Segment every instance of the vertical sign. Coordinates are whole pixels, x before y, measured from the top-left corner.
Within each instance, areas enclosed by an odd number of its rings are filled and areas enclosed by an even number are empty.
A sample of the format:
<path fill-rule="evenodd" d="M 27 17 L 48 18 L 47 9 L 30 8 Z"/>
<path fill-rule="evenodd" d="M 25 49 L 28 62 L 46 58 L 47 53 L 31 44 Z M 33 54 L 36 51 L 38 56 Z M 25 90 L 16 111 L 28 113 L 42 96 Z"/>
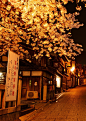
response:
<path fill-rule="evenodd" d="M 18 76 L 19 62 L 19 56 L 15 53 L 11 51 L 9 51 L 8 60 L 7 73 L 6 80 L 5 95 L 5 101 L 15 101 L 16 100 L 17 90 Z"/>

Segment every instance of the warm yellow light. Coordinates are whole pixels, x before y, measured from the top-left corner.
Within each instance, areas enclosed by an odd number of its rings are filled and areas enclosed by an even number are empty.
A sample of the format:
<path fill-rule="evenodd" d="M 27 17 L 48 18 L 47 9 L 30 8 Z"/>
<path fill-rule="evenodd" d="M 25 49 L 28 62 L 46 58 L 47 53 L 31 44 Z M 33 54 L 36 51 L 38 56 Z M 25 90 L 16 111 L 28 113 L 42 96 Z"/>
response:
<path fill-rule="evenodd" d="M 61 78 L 58 76 L 56 76 L 56 85 L 59 89 L 61 85 Z"/>
<path fill-rule="evenodd" d="M 0 72 L 0 76 L 2 76 L 2 72 Z"/>
<path fill-rule="evenodd" d="M 72 73 L 75 69 L 75 67 L 72 67 L 71 70 Z"/>

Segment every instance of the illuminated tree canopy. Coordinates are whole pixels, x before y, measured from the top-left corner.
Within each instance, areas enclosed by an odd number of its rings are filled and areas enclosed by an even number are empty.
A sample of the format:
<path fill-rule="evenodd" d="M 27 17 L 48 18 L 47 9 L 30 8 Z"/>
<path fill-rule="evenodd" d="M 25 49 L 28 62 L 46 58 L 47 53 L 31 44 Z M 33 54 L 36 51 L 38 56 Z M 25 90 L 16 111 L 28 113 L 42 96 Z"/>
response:
<path fill-rule="evenodd" d="M 6 53 L 9 49 L 13 51 L 14 51 L 20 55 L 20 59 L 24 59 L 22 58 L 27 57 L 26 59 L 30 62 L 31 62 L 29 58 L 28 57 L 29 54 L 28 49 L 23 48 L 20 43 L 23 41 L 27 44 L 27 46 L 31 45 L 35 53 L 34 52 L 34 57 L 37 59 L 43 56 L 43 53 L 45 53 L 45 55 L 51 59 L 50 52 L 57 53 L 60 57 L 63 55 L 65 55 L 69 57 L 69 58 L 73 58 L 79 54 L 81 54 L 81 51 L 83 51 L 82 46 L 83 45 L 75 44 L 73 40 L 73 39 L 70 38 L 71 34 L 71 31 L 69 31 L 73 28 L 78 28 L 81 26 L 83 26 L 83 24 L 80 24 L 74 17 L 80 14 L 76 12 L 72 14 L 70 12 L 68 15 L 67 10 L 64 6 L 64 5 L 68 3 L 69 0 L 65 0 L 59 1 L 58 2 L 54 0 L 26 0 L 26 2 L 23 0 L 1 0 L 0 3 L 0 55 L 2 55 Z M 72 0 L 69 1 L 73 2 Z"/>

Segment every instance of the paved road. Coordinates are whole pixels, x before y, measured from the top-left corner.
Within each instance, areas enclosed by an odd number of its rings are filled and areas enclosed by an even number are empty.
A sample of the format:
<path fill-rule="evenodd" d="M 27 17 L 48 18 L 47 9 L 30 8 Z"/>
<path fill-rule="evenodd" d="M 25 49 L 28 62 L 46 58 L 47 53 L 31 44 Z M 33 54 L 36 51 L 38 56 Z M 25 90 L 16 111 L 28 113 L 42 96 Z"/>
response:
<path fill-rule="evenodd" d="M 30 120 L 28 121 L 86 121 L 86 86 L 81 86 L 68 90 L 68 92 L 65 92 L 64 95 L 61 96 L 58 100 L 58 102 L 55 102 L 50 104 L 46 107 L 43 110 Z"/>

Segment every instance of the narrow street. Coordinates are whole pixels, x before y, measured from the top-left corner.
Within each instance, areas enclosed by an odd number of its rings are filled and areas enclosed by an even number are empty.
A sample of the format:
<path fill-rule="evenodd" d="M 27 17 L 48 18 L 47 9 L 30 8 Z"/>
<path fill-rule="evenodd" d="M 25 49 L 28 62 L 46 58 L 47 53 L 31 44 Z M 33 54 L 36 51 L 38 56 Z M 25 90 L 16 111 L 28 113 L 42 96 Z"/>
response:
<path fill-rule="evenodd" d="M 68 90 L 68 92 L 66 92 L 59 98 L 57 102 L 54 102 L 50 104 L 46 107 L 39 113 L 36 116 L 29 120 L 27 121 L 86 121 L 86 85 L 82 85 L 84 86 L 81 86 L 71 89 Z"/>

